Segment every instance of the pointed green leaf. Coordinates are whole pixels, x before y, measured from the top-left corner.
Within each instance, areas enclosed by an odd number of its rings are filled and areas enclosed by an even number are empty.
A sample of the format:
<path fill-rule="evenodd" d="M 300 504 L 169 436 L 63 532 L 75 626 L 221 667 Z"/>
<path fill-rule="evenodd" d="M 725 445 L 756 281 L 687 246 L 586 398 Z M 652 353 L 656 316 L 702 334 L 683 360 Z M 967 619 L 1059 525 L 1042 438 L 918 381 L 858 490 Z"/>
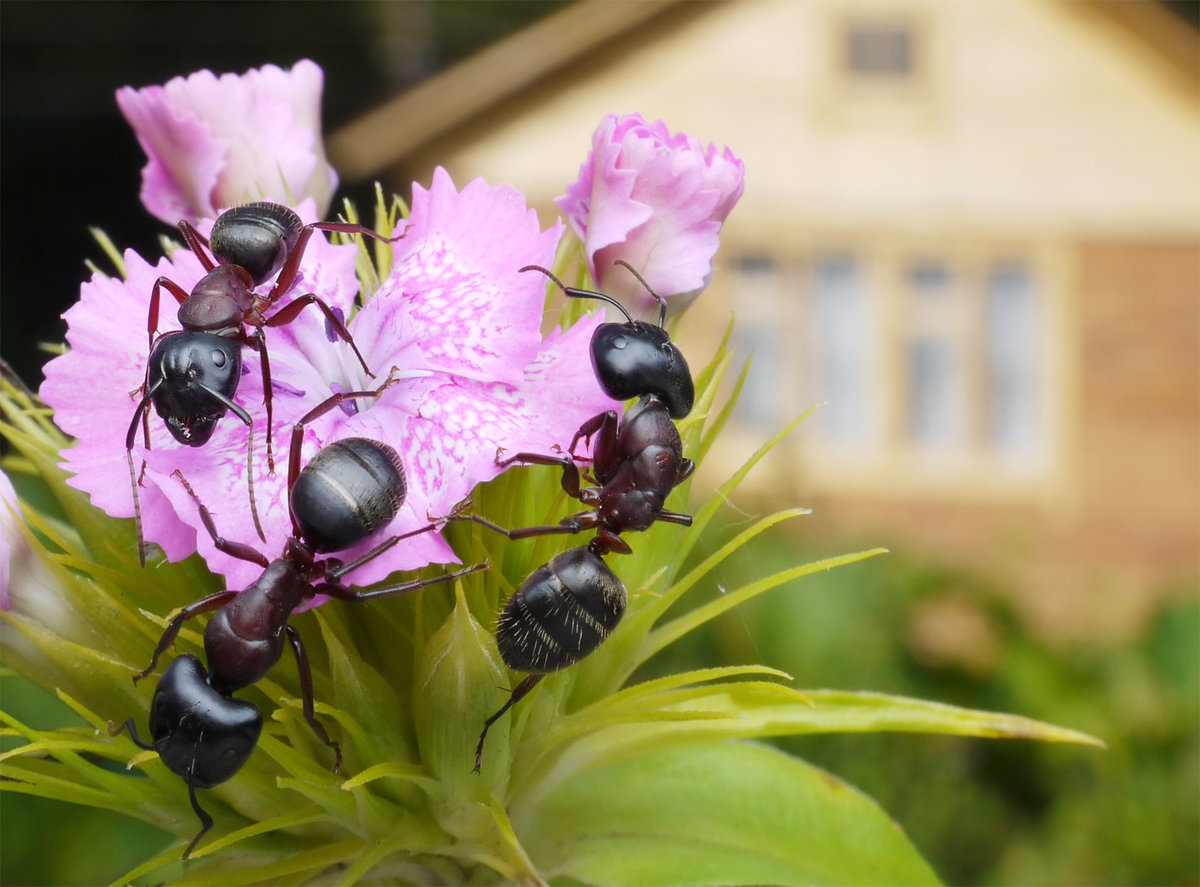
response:
<path fill-rule="evenodd" d="M 587 884 L 653 885 L 816 884 L 936 884 L 939 880 L 899 828 L 872 800 L 834 776 L 775 750 L 753 744 L 727 743 L 652 753 L 607 766 L 568 781 L 541 801 L 517 830 L 544 877 L 574 879 Z"/>

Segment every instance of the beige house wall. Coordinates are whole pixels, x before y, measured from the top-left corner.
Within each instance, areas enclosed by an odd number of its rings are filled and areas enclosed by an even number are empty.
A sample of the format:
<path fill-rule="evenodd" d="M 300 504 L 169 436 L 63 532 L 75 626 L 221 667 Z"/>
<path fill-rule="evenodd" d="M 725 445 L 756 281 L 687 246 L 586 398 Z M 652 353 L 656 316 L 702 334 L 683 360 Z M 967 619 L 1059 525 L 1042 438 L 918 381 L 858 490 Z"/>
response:
<path fill-rule="evenodd" d="M 646 26 L 431 142 L 394 171 L 400 188 L 408 170 L 444 165 L 460 184 L 476 176 L 519 185 L 546 219 L 589 149 L 590 131 L 606 113 L 636 111 L 705 140 L 727 141 L 747 165 L 747 192 L 727 225 L 712 287 L 684 319 L 678 338 L 696 366 L 710 354 L 731 316 L 786 330 L 788 371 L 776 380 L 781 400 L 797 413 L 817 399 L 806 355 L 815 351 L 809 291 L 814 263 L 828 253 L 852 255 L 874 299 L 870 375 L 874 417 L 862 447 L 824 441 L 809 422 L 750 481 L 736 507 L 752 512 L 782 501 L 822 509 L 801 531 L 901 539 L 935 555 L 1008 564 L 1027 590 L 1030 613 L 1060 620 L 1102 588 L 1117 588 L 1114 622 L 1145 606 L 1145 590 L 1200 563 L 1200 78 L 1099 4 L 1050 0 L 738 0 L 679 4 Z M 967 445 L 931 456 L 907 440 L 905 345 L 913 324 L 905 281 L 911 263 L 928 257 L 947 264 L 963 287 L 961 317 L 945 321 L 968 357 L 983 346 L 986 275 L 1000 263 L 1016 261 L 1035 280 L 1040 313 L 1038 351 L 1044 442 L 1022 462 L 999 456 L 985 445 L 978 396 L 986 383 L 977 364 L 966 369 Z M 914 74 L 898 82 L 849 76 L 844 68 L 843 31 L 856 22 L 904 23 L 915 34 Z M 762 428 L 734 427 L 697 473 L 697 485 L 713 488 L 767 435 Z M 738 271 L 745 257 L 768 260 L 773 275 L 765 284 Z"/>

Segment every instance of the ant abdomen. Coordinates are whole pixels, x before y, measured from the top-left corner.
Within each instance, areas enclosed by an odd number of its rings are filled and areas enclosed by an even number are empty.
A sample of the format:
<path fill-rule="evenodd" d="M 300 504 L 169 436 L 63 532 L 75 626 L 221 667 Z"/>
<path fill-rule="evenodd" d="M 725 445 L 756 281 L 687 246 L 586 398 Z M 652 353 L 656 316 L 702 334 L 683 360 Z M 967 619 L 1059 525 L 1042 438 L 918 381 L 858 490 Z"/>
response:
<path fill-rule="evenodd" d="M 212 252 L 221 263 L 241 267 L 248 271 L 255 287 L 261 285 L 281 268 L 304 229 L 304 223 L 292 209 L 280 203 L 260 202 L 240 206 L 218 216 L 210 232 L 209 243 Z"/>
<path fill-rule="evenodd" d="M 365 438 L 345 438 L 328 445 L 312 458 L 298 476 L 291 492 L 291 508 L 304 537 L 318 553 L 344 550 L 369 537 L 393 519 L 407 495 L 406 477 L 401 460 L 395 449 L 385 443 Z"/>
<path fill-rule="evenodd" d="M 592 652 L 617 625 L 626 609 L 627 595 L 625 587 L 601 558 L 588 547 L 578 547 L 563 552 L 531 574 L 509 601 L 499 616 L 496 635 L 498 647 L 505 663 L 512 669 L 529 673 L 548 673 L 571 666 Z"/>

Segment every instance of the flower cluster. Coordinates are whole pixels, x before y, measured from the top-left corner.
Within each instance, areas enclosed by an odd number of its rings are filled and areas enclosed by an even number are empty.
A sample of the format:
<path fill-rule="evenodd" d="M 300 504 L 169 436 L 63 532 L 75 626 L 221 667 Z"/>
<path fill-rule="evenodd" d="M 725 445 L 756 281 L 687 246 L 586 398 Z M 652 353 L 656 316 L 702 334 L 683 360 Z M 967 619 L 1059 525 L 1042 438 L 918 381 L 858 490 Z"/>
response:
<path fill-rule="evenodd" d="M 547 452 L 566 443 L 584 420 L 615 406 L 599 388 L 586 357 L 588 340 L 599 319 L 585 319 L 561 334 L 540 335 L 546 280 L 518 268 L 552 264 L 564 228 L 560 222 L 544 232 L 518 190 L 474 180 L 460 191 L 440 168 L 428 189 L 415 185 L 410 216 L 398 228 L 388 275 L 357 311 L 356 246 L 313 237 L 303 255 L 297 280 L 278 308 L 300 294 L 314 293 L 342 317 L 375 378 L 367 375 L 346 343 L 332 337 L 321 312 L 306 309 L 293 321 L 264 333 L 271 357 L 274 452 L 286 453 L 292 424 L 333 392 L 371 389 L 389 374 L 398 381 L 374 401 L 361 399 L 316 419 L 306 430 L 304 459 L 334 439 L 360 435 L 390 443 L 402 455 L 408 474 L 408 497 L 392 524 L 344 555 L 352 558 L 386 535 L 406 533 L 448 513 L 479 483 L 497 476 L 496 452 Z M 317 220 L 334 177 L 313 174 L 324 162 L 313 104 L 322 79 L 314 64 L 301 62 L 287 74 L 271 66 L 239 78 L 202 72 L 149 90 L 121 89 L 117 98 L 150 156 L 142 198 L 152 213 L 202 216 L 197 228 L 207 235 L 215 210 L 247 195 L 269 193 L 264 171 L 282 169 L 288 182 L 308 183 L 298 210 L 305 222 Z M 153 284 L 162 276 L 190 292 L 205 270 L 191 250 L 181 249 L 152 265 L 134 252 L 126 252 L 124 280 L 98 274 L 82 286 L 80 301 L 67 312 L 69 352 L 48 364 L 41 396 L 56 409 L 57 423 L 80 441 L 64 454 L 72 482 L 111 516 L 133 517 L 135 504 L 125 462 L 125 436 L 146 376 L 147 351 L 128 345 L 142 339 Z M 252 464 L 247 468 L 248 429 L 228 415 L 205 446 L 189 449 L 173 441 L 157 417 L 151 417 L 148 448 L 138 433 L 134 453 L 144 534 L 174 561 L 198 550 L 232 588 L 254 580 L 260 568 L 217 550 L 186 490 L 172 474 L 180 471 L 230 540 L 254 540 L 246 474 L 249 469 L 268 552 L 279 552 L 290 531 L 285 471 L 271 473 L 266 464 L 264 394 L 258 358 L 249 348 L 236 399 L 253 418 Z M 688 139 L 655 135 L 663 144 L 626 152 L 619 178 L 630 185 L 624 202 L 612 200 L 606 159 L 589 160 L 597 175 L 572 185 L 563 203 L 592 204 L 587 226 L 590 261 L 648 261 L 652 283 L 665 295 L 687 300 L 706 282 L 720 224 L 741 189 L 741 164 L 726 151 L 720 182 L 682 171 L 668 187 L 664 166 L 710 169 L 715 159 Z M 395 572 L 458 560 L 440 535 L 427 532 L 362 567 L 353 578 L 361 585 Z M 643 234 L 595 248 L 595 231 L 627 231 L 631 205 L 644 228 L 657 209 L 646 202 L 661 194 L 664 216 L 653 223 L 658 245 L 648 250 Z M 288 147 L 274 152 L 276 134 L 264 144 L 259 126 L 266 107 L 306 132 L 281 139 Z M 658 132 L 634 118 L 606 118 L 595 141 Z M 180 328 L 164 295 L 158 326 L 160 333 Z M 661 271 L 664 265 L 681 269 L 686 292 Z M 720 216 L 703 224 L 684 205 Z M 182 141 L 197 146 L 185 157 L 171 149 Z M 705 270 L 692 267 L 703 254 Z"/>
<path fill-rule="evenodd" d="M 868 693 L 792 689 L 773 667 L 711 665 L 641 681 L 634 678 L 659 651 L 739 605 L 800 578 L 881 553 L 882 548 L 761 573 L 702 601 L 683 597 L 727 579 L 729 557 L 803 508 L 740 523 L 731 540 L 692 556 L 720 507 L 786 430 L 754 454 L 703 506 L 647 529 L 613 573 L 628 590 L 628 612 L 603 645 L 569 668 L 518 682 L 502 709 L 507 662 L 496 626 L 500 601 L 542 570 L 557 540 L 505 541 L 477 524 L 456 521 L 447 539 L 432 531 L 407 539 L 346 577 L 361 586 L 392 572 L 458 560 L 491 569 L 458 571 L 452 590 L 315 616 L 303 631 L 311 658 L 288 626 L 299 669 L 275 669 L 254 691 L 277 702 L 248 746 L 224 733 L 223 713 L 258 708 L 217 674 L 261 639 L 241 636 L 219 655 L 172 660 L 188 687 L 164 673 L 154 694 L 128 680 L 159 642 L 198 652 L 197 634 L 150 623 L 220 584 L 191 554 L 197 551 L 234 593 L 266 571 L 217 550 L 176 470 L 208 506 L 222 535 L 269 556 L 288 548 L 287 456 L 295 423 L 336 392 L 381 390 L 378 396 L 345 401 L 305 425 L 300 463 L 331 441 L 357 435 L 393 445 L 407 468 L 407 500 L 392 523 L 340 557 L 348 561 L 376 540 L 426 525 L 471 494 L 476 516 L 538 537 L 554 498 L 565 499 L 563 472 L 544 466 L 499 477 L 498 450 L 559 453 L 585 421 L 616 406 L 601 390 L 586 355 L 597 318 L 541 335 L 547 279 L 519 269 L 535 264 L 565 277 L 562 222 L 544 230 L 518 190 L 475 180 L 460 188 L 439 168 L 402 220 L 381 207 L 372 273 L 356 243 L 332 244 L 318 228 L 268 314 L 290 322 L 261 329 L 269 350 L 276 474 L 267 462 L 262 354 L 248 345 L 234 400 L 251 420 L 249 428 L 228 414 L 203 447 L 183 447 L 151 413 L 146 446 L 135 416 L 147 379 L 147 304 L 162 277 L 186 296 L 206 274 L 198 239 L 157 260 L 126 251 L 118 278 L 96 273 L 67 314 L 69 351 L 48 364 L 41 402 L 0 366 L 0 433 L 10 448 L 0 486 L 0 664 L 59 696 L 88 726 L 42 730 L 5 711 L 1 788 L 136 817 L 192 840 L 198 864 L 185 877 L 206 882 L 654 883 L 936 883 L 936 876 L 883 809 L 825 772 L 746 739 L 831 731 L 903 730 L 1086 743 L 1090 737 L 1020 718 Z M 202 73 L 117 97 L 149 156 L 142 195 L 149 211 L 172 222 L 187 219 L 205 239 L 221 211 L 247 199 L 288 203 L 307 224 L 324 216 L 337 178 L 325 162 L 317 123 L 321 70 L 304 61 L 286 73 L 270 66 L 239 77 Z M 742 162 L 636 116 L 605 118 L 593 139 L 593 152 L 560 204 L 585 247 L 581 286 L 603 288 L 646 316 L 659 313 L 632 275 L 609 273 L 618 258 L 640 271 L 677 314 L 709 280 L 719 229 L 742 190 Z M 715 403 L 730 356 L 723 343 L 696 378 L 696 411 L 667 428 L 683 454 L 704 456 L 733 407 Z M 168 557 L 143 570 L 133 556 L 133 528 L 134 494 L 125 456 L 131 433 L 145 533 Z M 179 842 L 112 881 L 126 884 L 178 875 Z M 312 293 L 347 327 L 370 372 L 323 313 L 298 301 Z M 224 615 L 263 598 L 218 592 L 182 616 L 218 601 Z M 142 724 L 149 707 L 154 746 L 116 732 L 113 721 Z M 266 542 L 254 542 L 247 472 L 252 476 Z M 157 332 L 176 331 L 175 300 L 164 293 Z M 212 836 L 195 789 L 214 805 Z"/>

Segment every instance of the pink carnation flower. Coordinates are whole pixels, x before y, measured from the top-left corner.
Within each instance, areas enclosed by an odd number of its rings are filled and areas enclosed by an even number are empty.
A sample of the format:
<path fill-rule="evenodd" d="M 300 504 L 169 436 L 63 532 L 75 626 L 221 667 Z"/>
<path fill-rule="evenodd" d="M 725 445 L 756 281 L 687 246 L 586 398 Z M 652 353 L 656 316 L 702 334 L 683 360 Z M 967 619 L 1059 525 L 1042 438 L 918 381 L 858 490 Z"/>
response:
<path fill-rule="evenodd" d="M 175 560 L 199 549 L 212 570 L 225 575 L 229 587 L 246 587 L 262 569 L 216 551 L 190 498 L 171 474 L 178 467 L 211 511 L 224 538 L 250 543 L 274 558 L 291 532 L 286 493 L 286 458 L 293 423 L 335 391 L 375 389 L 394 367 L 399 381 L 380 396 L 330 411 L 308 426 L 301 462 L 332 440 L 358 435 L 387 442 L 398 450 L 407 472 L 408 496 L 394 522 L 342 556 L 348 560 L 385 537 L 424 526 L 429 515 L 445 515 L 479 483 L 497 476 L 496 449 L 545 451 L 568 442 L 582 421 L 614 406 L 595 382 L 588 356 L 588 341 L 597 321 L 592 319 L 542 341 L 540 331 L 546 284 L 540 275 L 517 273 L 526 263 L 551 264 L 563 228 L 543 232 L 520 192 L 474 180 L 459 193 L 447 173 L 438 169 L 429 191 L 416 186 L 405 237 L 394 245 L 394 270 L 347 326 L 376 378 L 366 376 L 349 346 L 328 336 L 323 315 L 309 307 L 291 324 L 269 330 L 278 471 L 267 474 L 260 365 L 253 351 L 244 353 L 246 369 L 236 398 L 255 419 L 255 495 L 267 542 L 257 543 L 246 494 L 246 428 L 227 414 L 206 446 L 191 449 L 175 443 L 156 414 L 150 417 L 152 449 L 135 446 L 135 464 L 146 461 L 145 484 L 140 491 L 145 535 Z M 57 422 L 80 442 L 64 453 L 71 484 L 90 493 L 94 503 L 113 516 L 128 517 L 134 513 L 123 444 L 145 370 L 144 336 L 146 310 L 154 279 L 163 274 L 190 290 L 203 272 L 192 253 L 182 249 L 153 267 L 129 251 L 126 282 L 98 276 L 82 287 L 80 302 L 67 312 L 69 352 L 48 364 L 41 396 L 56 409 Z M 349 317 L 355 293 L 354 246 L 330 246 L 318 232 L 310 242 L 293 295 L 312 291 Z M 356 584 L 369 584 L 395 571 L 457 560 L 438 532 L 410 538 L 350 576 Z"/>
<path fill-rule="evenodd" d="M 139 90 L 127 86 L 116 92 L 117 102 L 150 160 L 143 170 L 141 198 L 150 213 L 169 224 L 215 217 L 221 210 L 245 202 L 264 199 L 295 203 L 314 198 L 321 218 L 327 212 L 338 178 L 325 156 L 321 132 L 320 109 L 324 74 L 316 63 L 303 59 L 288 72 L 270 64 L 240 75 L 216 75 L 207 70 Z"/>
<path fill-rule="evenodd" d="M 744 165 L 727 147 L 722 153 L 685 134 L 672 135 L 661 120 L 649 125 L 639 114 L 605 117 L 593 135 L 593 147 L 576 180 L 557 202 L 573 231 L 583 240 L 591 274 L 601 290 L 648 317 L 657 317 L 657 303 L 626 270 L 612 267 L 616 259 L 623 259 L 642 273 L 651 287 L 667 300 L 673 313 L 683 309 L 709 284 L 721 226 L 744 190 Z"/>

